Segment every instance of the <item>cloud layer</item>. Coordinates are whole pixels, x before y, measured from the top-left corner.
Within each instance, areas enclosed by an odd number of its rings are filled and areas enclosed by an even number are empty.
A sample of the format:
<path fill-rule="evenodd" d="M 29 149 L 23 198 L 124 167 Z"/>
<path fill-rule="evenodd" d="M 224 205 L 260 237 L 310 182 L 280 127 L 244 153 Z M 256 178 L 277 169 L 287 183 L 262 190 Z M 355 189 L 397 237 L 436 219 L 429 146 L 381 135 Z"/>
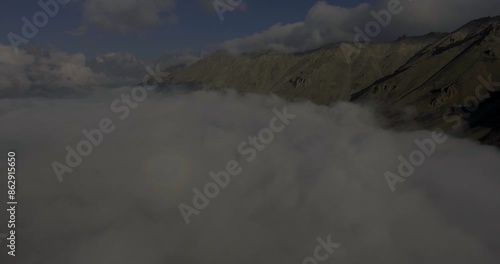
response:
<path fill-rule="evenodd" d="M 18 240 L 23 249 L 17 258 L 24 263 L 263 263 L 302 263 L 303 259 L 313 254 L 317 237 L 330 237 L 342 246 L 331 255 L 329 262 L 345 263 L 498 263 L 500 256 L 498 252 L 500 189 L 499 150 L 464 140 L 448 139 L 406 182 L 398 184 L 396 193 L 391 192 L 383 176 L 384 171 L 397 169 L 397 155 L 406 155 L 416 148 L 412 141 L 429 137 L 428 131 L 397 133 L 381 128 L 370 109 L 340 102 L 331 107 L 302 103 L 288 103 L 275 97 L 199 91 L 191 94 L 164 96 L 150 93 L 123 121 L 110 108 L 110 103 L 128 90 L 121 90 L 82 99 L 0 99 L 0 123 L 9 125 L 0 130 L 1 149 L 15 149 L 18 154 L 18 185 L 23 209 L 19 216 Z M 103 117 L 111 118 L 116 128 L 71 174 L 65 174 L 63 183 L 59 183 L 50 165 L 54 161 L 64 162 L 66 144 L 73 147 L 83 138 L 80 130 L 96 128 Z M 179 203 L 191 203 L 193 187 L 201 189 L 210 180 L 209 172 L 223 170 L 227 162 L 234 159 L 238 161 L 243 169 L 198 216 L 191 216 L 191 223 L 186 226 L 178 208 Z M 249 162 L 237 150 L 238 145 L 269 125 L 273 109 L 285 107 L 297 117 Z"/>
<path fill-rule="evenodd" d="M 345 41 L 352 42 L 356 33 L 354 27 L 364 29 L 367 22 L 375 20 L 369 11 L 387 10 L 388 3 L 395 0 L 379 0 L 374 6 L 366 3 L 350 8 L 344 8 L 329 4 L 323 1 L 317 2 L 309 11 L 304 21 L 291 24 L 276 24 L 264 31 L 252 35 L 226 41 L 220 46 L 224 49 L 234 52 L 247 52 L 272 49 L 287 52 L 301 51 L 316 48 L 322 45 L 334 42 Z M 431 32 L 449 32 L 470 21 L 482 17 L 500 15 L 500 2 L 493 0 L 483 0 L 479 6 L 475 0 L 444 0 L 440 1 L 428 0 L 413 1 L 409 0 L 399 0 L 400 5 L 404 8 L 402 12 L 393 16 L 389 24 L 375 39 L 384 40 L 394 39 L 404 34 L 409 35 L 421 35 Z"/>

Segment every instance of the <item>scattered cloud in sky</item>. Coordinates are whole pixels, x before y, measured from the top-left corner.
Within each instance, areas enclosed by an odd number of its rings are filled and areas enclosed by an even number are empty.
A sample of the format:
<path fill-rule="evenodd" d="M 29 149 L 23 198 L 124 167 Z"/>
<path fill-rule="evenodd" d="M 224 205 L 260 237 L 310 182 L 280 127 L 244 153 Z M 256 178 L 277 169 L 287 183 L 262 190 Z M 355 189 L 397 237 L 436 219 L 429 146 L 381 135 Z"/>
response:
<path fill-rule="evenodd" d="M 318 2 L 309 11 L 305 21 L 291 24 L 276 24 L 272 26 L 267 30 L 250 36 L 226 41 L 222 46 L 230 51 L 239 52 L 255 51 L 271 49 L 287 52 L 310 49 L 329 42 L 333 42 L 342 39 L 347 39 L 352 38 L 353 34 L 351 32 L 353 24 L 357 23 L 363 15 L 369 11 L 369 4 L 363 4 L 353 8 L 345 8 L 329 5 L 324 2 Z"/>
<path fill-rule="evenodd" d="M 165 96 L 151 94 L 121 122 L 110 108 L 110 102 L 129 90 L 121 89 L 81 99 L 0 99 L 0 123 L 9 125 L 0 130 L 0 146 L 4 149 L 15 148 L 19 155 L 22 172 L 18 185 L 23 189 L 23 208 L 18 239 L 31 254 L 18 254 L 21 262 L 75 263 L 301 263 L 317 245 L 315 238 L 328 236 L 341 245 L 328 260 L 339 263 L 499 263 L 498 243 L 500 213 L 499 150 L 466 140 L 450 139 L 441 145 L 407 181 L 398 185 L 395 193 L 391 192 L 383 176 L 385 171 L 397 169 L 398 157 L 415 149 L 414 139 L 430 137 L 429 131 L 393 132 L 379 127 L 372 110 L 346 103 L 338 103 L 330 107 L 314 105 L 310 103 L 288 103 L 276 97 L 200 91 L 188 95 Z M 117 128 L 70 174 L 64 175 L 64 182 L 60 184 L 51 168 L 52 161 L 64 161 L 66 144 L 73 147 L 84 137 L 80 130 L 96 128 L 102 117 L 109 117 Z M 224 170 L 227 161 L 235 159 L 243 169 L 200 214 L 191 216 L 191 223 L 186 225 L 177 207 L 180 202 L 192 204 L 193 188 L 201 188 L 211 180 L 208 172 Z M 250 162 L 236 150 L 240 143 L 269 125 L 273 108 L 282 109 L 286 104 L 289 113 L 297 116 Z"/>
<path fill-rule="evenodd" d="M 63 95 L 76 92 L 91 91 L 98 87 L 101 88 L 112 80 L 102 74 L 98 74 L 86 66 L 86 56 L 80 53 L 70 54 L 55 50 L 44 50 L 33 47 L 21 51 L 17 54 L 13 52 L 12 47 L 4 45 L 0 45 L 0 70 L 4 73 L 0 77 L 0 96 L 46 95 L 55 94 Z"/>
<path fill-rule="evenodd" d="M 358 27 L 364 30 L 366 23 L 375 20 L 369 11 L 387 10 L 388 3 L 395 0 L 380 0 L 374 5 L 364 3 L 351 8 L 335 6 L 322 1 L 317 2 L 309 11 L 304 21 L 288 24 L 277 23 L 266 30 L 247 36 L 228 40 L 221 44 L 222 48 L 232 52 L 248 52 L 272 49 L 285 52 L 302 51 L 315 48 L 328 43 L 343 41 L 352 42 L 356 33 L 353 27 Z M 500 8 L 500 2 L 495 0 L 483 0 L 480 5 L 474 0 L 446 0 L 442 1 L 426 0 L 415 1 L 405 0 L 399 0 L 400 4 L 403 8 L 402 13 L 393 15 L 387 28 L 382 28 L 382 33 L 376 38 L 383 40 L 392 40 L 404 34 L 409 35 L 421 35 L 431 32 L 449 32 L 470 21 L 481 17 L 498 15 Z"/>
<path fill-rule="evenodd" d="M 67 53 L 53 49 L 42 49 L 33 45 L 21 50 L 18 54 L 13 52 L 12 47 L 0 44 L 0 69 L 4 73 L 0 78 L 0 97 L 24 96 L 61 96 L 81 94 L 104 89 L 137 84 L 149 73 L 145 67 L 149 66 L 155 68 L 158 64 L 162 69 L 179 65 L 190 65 L 201 59 L 203 55 L 187 49 L 166 54 L 154 60 L 148 61 L 143 60 L 130 53 L 122 52 L 112 52 L 92 58 L 87 58 L 83 53 Z"/>
<path fill-rule="evenodd" d="M 137 31 L 147 29 L 156 26 L 162 22 L 161 14 L 174 8 L 176 0 L 91 0 L 87 0 L 83 3 L 85 16 L 86 20 L 96 26 L 103 29 L 123 33 Z"/>
<path fill-rule="evenodd" d="M 230 7 L 235 9 L 236 10 L 243 11 L 247 10 L 248 6 L 247 4 L 247 0 L 219 0 L 219 2 Z M 216 14 L 216 10 L 214 6 L 215 0 L 199 0 L 200 3 L 203 9 L 209 12 L 214 12 L 212 13 Z M 233 7 L 233 3 L 237 5 Z"/>

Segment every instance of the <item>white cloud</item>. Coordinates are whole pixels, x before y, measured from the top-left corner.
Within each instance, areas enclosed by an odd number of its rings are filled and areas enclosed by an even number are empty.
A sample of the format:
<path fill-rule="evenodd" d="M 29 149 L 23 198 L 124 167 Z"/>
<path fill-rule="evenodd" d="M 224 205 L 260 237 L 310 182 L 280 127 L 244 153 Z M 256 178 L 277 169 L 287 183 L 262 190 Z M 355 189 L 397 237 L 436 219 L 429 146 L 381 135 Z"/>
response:
<path fill-rule="evenodd" d="M 132 31 L 136 31 L 153 27 L 161 23 L 162 19 L 161 18 L 162 13 L 171 11 L 175 4 L 176 0 L 86 0 L 84 3 L 84 10 L 86 19 L 91 23 L 103 29 L 124 33 Z"/>
<path fill-rule="evenodd" d="M 388 0 L 379 0 L 376 5 L 363 4 L 350 8 L 344 8 L 328 4 L 323 1 L 317 2 L 309 11 L 304 21 L 290 24 L 275 24 L 265 31 L 249 36 L 229 40 L 223 43 L 220 47 L 233 52 L 245 52 L 271 49 L 288 52 L 301 51 L 316 48 L 322 45 L 334 42 L 345 41 L 352 42 L 355 34 L 354 27 L 359 27 L 363 29 L 367 22 L 374 19 L 370 13 L 372 10 L 377 12 L 383 9 L 387 9 Z M 404 9 L 400 14 L 393 15 L 392 20 L 388 27 L 383 29 L 378 38 L 382 40 L 391 40 L 404 34 L 411 35 L 420 35 L 432 32 L 442 32 L 451 31 L 471 20 L 482 17 L 500 15 L 500 2 L 495 0 L 483 0 L 480 4 L 472 0 L 444 0 L 440 1 L 428 0 L 411 1 L 407 0 L 399 0 Z"/>
<path fill-rule="evenodd" d="M 41 96 L 62 97 L 70 95 L 81 94 L 104 89 L 133 85 L 140 83 L 148 73 L 147 66 L 154 68 L 158 65 L 162 69 L 174 66 L 193 64 L 204 56 L 202 53 L 197 53 L 188 49 L 168 53 L 154 60 L 145 61 L 130 53 L 112 52 L 89 59 L 80 53 L 71 54 L 53 49 L 42 49 L 32 45 L 16 54 L 10 46 L 0 44 L 0 70 L 4 73 L 0 78 L 0 97 L 25 96 Z"/>
<path fill-rule="evenodd" d="M 230 0 L 219 0 L 220 2 L 221 3 L 226 4 L 231 7 L 235 9 L 233 10 L 246 11 L 248 7 L 247 5 L 248 1 L 249 0 L 234 0 L 228 1 Z M 215 16 L 216 14 L 216 10 L 214 6 L 216 0 L 198 0 L 204 10 L 214 13 Z M 235 4 L 237 5 L 232 5 Z"/>
<path fill-rule="evenodd" d="M 318 2 L 309 11 L 305 21 L 291 24 L 283 24 L 279 23 L 274 25 L 267 30 L 250 36 L 227 41 L 221 46 L 232 52 L 242 52 L 272 49 L 286 52 L 290 52 L 314 48 L 326 43 L 353 38 L 351 25 L 355 24 L 363 15 L 369 11 L 369 4 L 362 4 L 352 8 L 345 8 L 329 5 L 324 2 Z"/>
<path fill-rule="evenodd" d="M 342 246 L 332 254 L 329 261 L 343 263 L 499 263 L 498 243 L 500 212 L 499 150 L 464 140 L 450 139 L 439 147 L 414 174 L 392 194 L 382 174 L 397 167 L 397 155 L 408 153 L 415 148 L 414 139 L 428 137 L 430 133 L 423 131 L 399 133 L 381 129 L 370 110 L 341 102 L 331 107 L 302 103 L 288 104 L 288 112 L 298 115 L 250 164 L 236 151 L 238 144 L 268 125 L 274 107 L 282 108 L 285 102 L 274 97 L 197 92 L 192 94 L 164 97 L 152 93 L 122 122 L 109 109 L 109 103 L 122 93 L 116 89 L 117 94 L 65 100 L 31 99 L 0 99 L 0 122 L 7 125 L 0 132 L 0 148 L 18 151 L 18 186 L 22 201 L 18 242 L 25 248 L 34 250 L 16 257 L 22 262 L 70 263 L 301 263 L 317 245 L 315 238 L 329 235 Z M 177 207 L 180 202 L 190 202 L 193 187 L 201 188 L 210 180 L 207 173 L 224 169 L 225 164 L 232 159 L 238 160 L 244 169 L 198 216 L 194 216 L 190 225 L 185 224 Z M 117 127 L 81 164 L 59 184 L 50 164 L 64 159 L 66 145 L 74 146 L 82 137 L 81 130 L 95 128 L 102 117 L 109 117 Z"/>
<path fill-rule="evenodd" d="M 43 50 L 36 48 L 29 48 L 21 51 L 16 55 L 10 46 L 0 45 L 0 69 L 3 73 L 0 79 L 0 96 L 7 96 L 32 95 L 63 95 L 74 92 L 80 92 L 93 90 L 99 86 L 109 83 L 110 79 L 101 74 L 97 74 L 85 65 L 86 59 L 82 53 L 70 54 L 54 50 Z"/>

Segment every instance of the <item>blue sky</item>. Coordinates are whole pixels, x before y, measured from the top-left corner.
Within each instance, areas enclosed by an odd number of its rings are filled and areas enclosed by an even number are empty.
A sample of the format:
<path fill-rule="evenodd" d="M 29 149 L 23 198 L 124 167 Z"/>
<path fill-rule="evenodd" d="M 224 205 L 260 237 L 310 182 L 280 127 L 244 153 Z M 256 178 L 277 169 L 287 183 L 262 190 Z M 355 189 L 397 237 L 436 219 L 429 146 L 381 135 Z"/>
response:
<path fill-rule="evenodd" d="M 82 52 L 88 55 L 92 56 L 109 52 L 122 51 L 130 52 L 142 57 L 150 58 L 176 49 L 191 48 L 197 50 L 209 50 L 224 41 L 232 38 L 246 36 L 266 29 L 278 22 L 287 23 L 302 21 L 310 8 L 314 5 L 316 1 L 264 0 L 245 0 L 246 10 L 225 13 L 225 19 L 222 23 L 216 13 L 206 11 L 198 0 L 177 1 L 174 11 L 180 18 L 179 23 L 172 25 L 164 23 L 150 29 L 129 33 L 120 33 L 103 30 L 91 25 L 85 35 L 78 37 L 73 37 L 64 32 L 76 29 L 84 23 L 82 4 L 73 2 L 63 6 L 56 16 L 50 19 L 48 25 L 42 28 L 31 42 L 43 46 L 52 47 L 69 52 Z M 6 32 L 20 33 L 23 24 L 21 18 L 25 16 L 31 19 L 34 13 L 41 10 L 36 1 L 2 0 L 0 4 L 0 31 L 4 33 L 1 42 L 5 44 L 9 43 Z M 340 0 L 336 1 L 325 1 L 331 4 L 348 7 L 354 6 L 363 1 Z M 162 18 L 166 19 L 166 15 L 162 14 Z"/>
<path fill-rule="evenodd" d="M 315 48 L 328 43 L 343 41 L 353 41 L 355 34 L 353 27 L 362 27 L 374 19 L 370 12 L 380 12 L 387 9 L 387 2 L 398 1 L 405 9 L 401 13 L 393 14 L 389 26 L 384 26 L 373 40 L 391 40 L 403 35 L 420 35 L 432 32 L 449 32 L 474 19 L 483 17 L 500 15 L 500 2 L 496 0 L 483 0 L 479 6 L 474 0 L 457 1 L 453 0 L 421 0 L 417 1 L 405 0 L 326 0 L 322 1 L 306 0 L 243 0 L 243 4 L 233 12 L 225 12 L 225 21 L 220 21 L 212 5 L 214 0 L 72 0 L 69 4 L 61 5 L 60 10 L 38 33 L 30 42 L 39 46 L 52 48 L 71 53 L 81 52 L 90 57 L 111 52 L 128 52 L 148 60 L 176 50 L 188 48 L 198 51 L 212 51 L 216 48 L 230 51 L 245 52 L 268 49 L 275 49 L 287 52 L 301 51 Z M 0 5 L 0 30 L 3 34 L 0 43 L 9 44 L 8 33 L 12 32 L 21 35 L 22 16 L 32 20 L 34 14 L 42 10 L 37 1 L 1 0 Z M 83 26 L 86 28 L 85 33 L 79 36 L 71 36 L 66 32 L 73 31 Z M 300 25 L 290 23 L 304 22 Z M 279 22 L 283 25 L 273 27 Z M 40 0 L 45 2 L 57 0 Z"/>

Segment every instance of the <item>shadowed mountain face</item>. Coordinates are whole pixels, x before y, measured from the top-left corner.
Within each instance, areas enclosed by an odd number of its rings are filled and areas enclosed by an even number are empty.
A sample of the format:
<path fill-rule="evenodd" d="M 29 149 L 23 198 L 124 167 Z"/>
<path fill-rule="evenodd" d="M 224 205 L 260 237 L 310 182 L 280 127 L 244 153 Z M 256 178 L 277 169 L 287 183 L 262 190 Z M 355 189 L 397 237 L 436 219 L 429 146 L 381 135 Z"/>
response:
<path fill-rule="evenodd" d="M 395 41 L 386 43 L 370 43 L 352 52 L 356 45 L 344 43 L 328 45 L 316 50 L 306 52 L 290 54 L 271 52 L 257 54 L 229 54 L 222 52 L 215 53 L 189 67 L 172 71 L 167 83 L 172 84 L 205 84 L 213 88 L 233 88 L 240 92 L 274 94 L 292 100 L 309 100 L 321 104 L 328 104 L 336 100 L 349 100 L 377 105 L 396 124 L 402 115 L 401 109 L 411 106 L 415 113 L 414 118 L 420 126 L 427 128 L 442 128 L 453 134 L 469 136 L 489 144 L 500 145 L 500 131 L 496 121 L 499 113 L 498 104 L 498 95 L 494 93 L 500 86 L 500 17 L 489 17 L 470 22 L 452 33 L 439 34 L 434 33 L 418 37 L 403 37 Z"/>

